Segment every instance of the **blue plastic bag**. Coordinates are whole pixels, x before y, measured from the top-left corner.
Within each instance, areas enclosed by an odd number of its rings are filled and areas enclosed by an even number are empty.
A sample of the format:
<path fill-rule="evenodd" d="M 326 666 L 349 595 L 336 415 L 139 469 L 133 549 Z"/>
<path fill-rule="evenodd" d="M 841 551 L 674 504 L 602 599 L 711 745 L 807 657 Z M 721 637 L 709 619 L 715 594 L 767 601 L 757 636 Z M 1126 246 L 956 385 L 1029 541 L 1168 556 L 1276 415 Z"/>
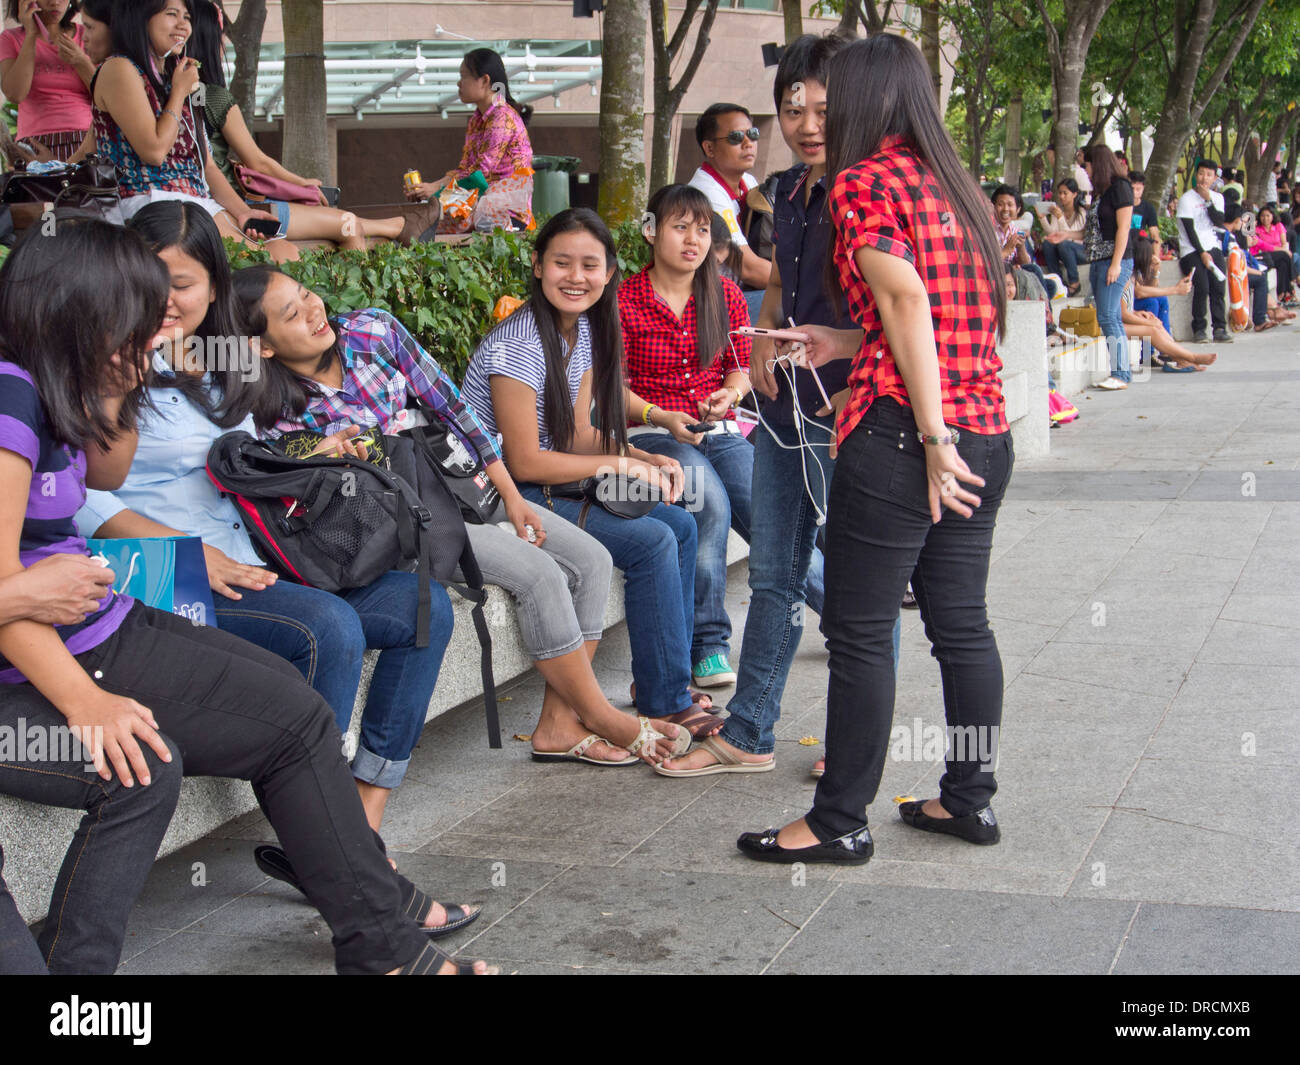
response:
<path fill-rule="evenodd" d="M 185 617 L 199 625 L 215 624 L 214 608 L 201 541 L 199 537 L 161 537 L 148 538 L 87 539 L 87 546 L 91 555 L 102 555 L 115 573 L 114 591 L 131 596 L 149 606 Z"/>

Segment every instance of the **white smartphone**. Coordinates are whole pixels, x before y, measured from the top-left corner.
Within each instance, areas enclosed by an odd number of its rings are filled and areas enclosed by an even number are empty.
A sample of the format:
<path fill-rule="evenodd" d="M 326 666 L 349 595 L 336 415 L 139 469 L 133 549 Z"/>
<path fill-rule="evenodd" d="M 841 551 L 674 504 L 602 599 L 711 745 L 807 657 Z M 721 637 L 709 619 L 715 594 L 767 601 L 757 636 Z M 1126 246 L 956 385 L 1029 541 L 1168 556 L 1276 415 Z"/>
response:
<path fill-rule="evenodd" d="M 811 338 L 808 334 L 793 330 L 783 329 L 769 329 L 757 327 L 748 326 L 739 328 L 734 331 L 741 335 L 751 337 L 763 337 L 778 341 L 787 341 L 805 344 L 811 343 Z"/>

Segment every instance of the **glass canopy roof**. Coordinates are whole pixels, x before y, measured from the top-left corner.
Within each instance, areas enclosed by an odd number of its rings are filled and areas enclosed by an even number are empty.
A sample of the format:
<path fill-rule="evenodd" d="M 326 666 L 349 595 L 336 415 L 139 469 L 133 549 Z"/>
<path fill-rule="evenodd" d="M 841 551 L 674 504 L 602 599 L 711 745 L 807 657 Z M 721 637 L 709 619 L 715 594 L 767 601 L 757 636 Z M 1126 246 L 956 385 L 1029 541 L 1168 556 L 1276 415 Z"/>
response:
<path fill-rule="evenodd" d="M 491 47 L 503 56 L 512 94 L 522 103 L 589 85 L 594 96 L 602 72 L 599 40 L 506 40 L 482 41 L 433 39 L 358 43 L 326 42 L 327 114 L 360 118 L 367 113 L 468 112 L 472 107 L 460 103 L 457 96 L 458 69 L 465 53 L 478 46 Z M 261 47 L 256 93 L 258 117 L 271 118 L 283 112 L 284 44 L 265 44 Z M 227 48 L 227 77 L 233 72 L 233 49 Z"/>

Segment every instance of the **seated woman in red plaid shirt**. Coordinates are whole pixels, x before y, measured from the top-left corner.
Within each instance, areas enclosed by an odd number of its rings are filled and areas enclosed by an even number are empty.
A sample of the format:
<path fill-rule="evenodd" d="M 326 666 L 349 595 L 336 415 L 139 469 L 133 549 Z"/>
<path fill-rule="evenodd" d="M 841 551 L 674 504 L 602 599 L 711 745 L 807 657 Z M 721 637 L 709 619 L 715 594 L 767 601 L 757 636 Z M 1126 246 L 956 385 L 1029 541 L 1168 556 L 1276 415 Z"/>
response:
<path fill-rule="evenodd" d="M 936 106 L 927 65 L 914 43 L 883 33 L 848 46 L 830 61 L 828 92 L 828 172 L 834 178 L 828 204 L 836 235 L 827 281 L 846 298 L 856 331 L 800 324 L 811 337 L 806 359 L 814 365 L 851 357 L 850 396 L 837 424 L 839 455 L 830 493 L 822 628 L 830 655 L 826 768 L 809 814 L 779 830 L 743 834 L 737 842 L 742 853 L 757 860 L 865 863 L 874 852 L 866 815 L 881 779 L 894 714 L 895 674 L 890 633 L 909 577 L 941 673 L 949 733 L 949 752 L 937 799 L 903 802 L 899 814 L 909 826 L 987 845 L 1001 838 L 991 807 L 1004 684 L 1000 656 L 988 623 L 985 596 L 995 519 L 1013 467 L 1013 449 L 1004 410 L 996 342 L 1006 307 L 1000 248 L 980 189 L 961 164 Z"/>
<path fill-rule="evenodd" d="M 645 237 L 655 247 L 652 264 L 620 285 L 618 296 L 626 355 L 629 440 L 642 450 L 676 459 L 686 472 L 685 504 L 698 526 L 692 671 L 695 684 L 708 688 L 735 684 L 736 676 L 728 660 L 731 625 L 725 608 L 727 537 L 732 527 L 748 542 L 750 534 L 753 448 L 739 431 L 732 409 L 751 389 L 748 373 L 751 341 L 745 337 L 729 338 L 729 332 L 750 324 L 744 297 L 734 282 L 720 277 L 712 246 L 712 209 L 703 192 L 686 185 L 669 185 L 656 192 L 648 205 Z M 690 431 L 689 426 L 706 422 L 716 427 L 707 433 Z"/>

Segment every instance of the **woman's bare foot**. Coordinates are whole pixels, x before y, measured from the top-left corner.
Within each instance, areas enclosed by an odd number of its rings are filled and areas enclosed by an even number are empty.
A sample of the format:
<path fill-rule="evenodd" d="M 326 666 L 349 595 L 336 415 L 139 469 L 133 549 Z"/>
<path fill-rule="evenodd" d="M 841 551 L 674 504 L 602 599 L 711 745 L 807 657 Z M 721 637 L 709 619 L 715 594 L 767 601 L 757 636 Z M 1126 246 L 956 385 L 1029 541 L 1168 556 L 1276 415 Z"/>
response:
<path fill-rule="evenodd" d="M 665 768 L 676 770 L 689 770 L 703 768 L 720 763 L 718 758 L 706 748 L 698 747 L 682 757 L 668 760 L 663 763 Z M 773 754 L 753 754 L 735 747 L 716 735 L 713 741 L 732 751 L 742 762 L 760 764 L 773 760 Z"/>
<path fill-rule="evenodd" d="M 778 832 L 777 841 L 782 848 L 791 849 L 797 849 L 819 845 L 821 841 L 812 833 L 804 818 L 800 819 L 785 826 Z"/>
<path fill-rule="evenodd" d="M 713 736 L 720 732 L 725 722 L 720 716 L 706 712 L 693 704 L 691 708 L 663 718 L 662 720 L 683 726 L 690 732 L 693 738 L 698 740 Z"/>
<path fill-rule="evenodd" d="M 568 720 L 546 723 L 539 722 L 531 738 L 533 750 L 539 753 L 557 753 L 567 751 L 591 733 L 574 717 Z M 587 748 L 583 755 L 600 761 L 621 762 L 631 757 L 630 752 L 602 739 Z"/>
<path fill-rule="evenodd" d="M 926 801 L 922 807 L 922 812 L 926 815 L 934 819 L 951 819 L 952 815 L 943 808 L 938 798 L 933 798 Z"/>
<path fill-rule="evenodd" d="M 431 907 L 423 923 L 422 927 L 430 929 L 440 928 L 447 923 L 447 911 L 442 904 L 431 899 Z M 459 904 L 466 917 L 471 916 L 481 910 L 480 906 L 468 904 Z"/>

